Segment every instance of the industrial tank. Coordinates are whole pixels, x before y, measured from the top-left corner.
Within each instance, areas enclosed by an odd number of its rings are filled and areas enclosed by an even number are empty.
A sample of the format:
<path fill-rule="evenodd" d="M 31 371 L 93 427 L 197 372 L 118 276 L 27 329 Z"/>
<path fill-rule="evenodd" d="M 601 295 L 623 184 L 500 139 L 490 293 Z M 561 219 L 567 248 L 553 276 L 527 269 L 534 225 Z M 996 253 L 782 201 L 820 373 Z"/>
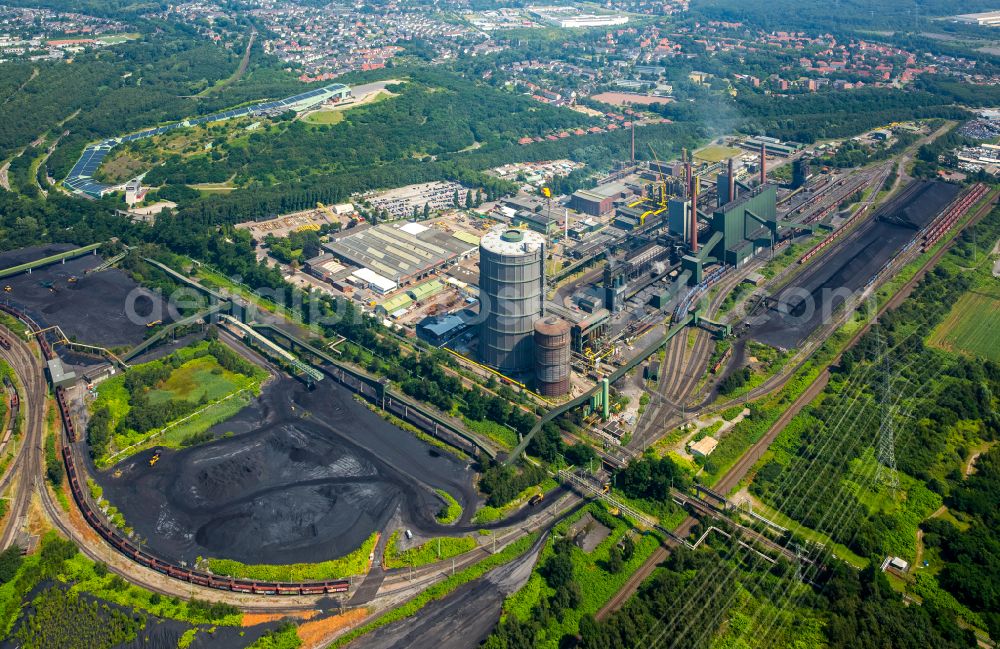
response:
<path fill-rule="evenodd" d="M 571 333 L 570 326 L 565 320 L 549 315 L 536 321 L 534 328 L 536 390 L 543 396 L 558 396 L 566 394 L 570 388 L 570 351 Z"/>
<path fill-rule="evenodd" d="M 534 364 L 532 336 L 534 322 L 541 317 L 544 298 L 544 271 L 545 239 L 539 233 L 500 226 L 492 230 L 482 237 L 480 244 L 480 304 L 486 312 L 480 327 L 479 344 L 480 361 L 506 374 L 518 374 L 532 371 Z"/>

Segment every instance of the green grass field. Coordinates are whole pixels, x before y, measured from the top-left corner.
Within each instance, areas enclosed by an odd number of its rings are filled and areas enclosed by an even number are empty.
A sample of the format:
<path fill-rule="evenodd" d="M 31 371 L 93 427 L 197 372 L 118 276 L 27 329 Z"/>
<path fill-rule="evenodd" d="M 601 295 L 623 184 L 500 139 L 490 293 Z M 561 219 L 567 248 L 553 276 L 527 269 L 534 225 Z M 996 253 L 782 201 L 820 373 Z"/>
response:
<path fill-rule="evenodd" d="M 235 185 L 224 183 L 207 183 L 203 184 L 190 184 L 189 187 L 198 191 L 204 195 L 217 194 L 227 194 L 237 189 Z"/>
<path fill-rule="evenodd" d="M 740 154 L 741 150 L 735 148 L 715 145 L 711 145 L 695 152 L 693 157 L 711 163 L 715 163 L 720 162 L 729 158 Z"/>
<path fill-rule="evenodd" d="M 137 33 L 126 33 L 122 34 L 115 34 L 97 37 L 97 40 L 103 43 L 113 45 L 123 43 L 141 38 L 141 34 Z"/>
<path fill-rule="evenodd" d="M 995 362 L 1000 362 L 1000 297 L 978 290 L 974 290 L 964 294 L 954 305 L 946 318 L 933 331 L 928 339 L 928 343 L 944 350 L 963 353 L 989 359 Z"/>
<path fill-rule="evenodd" d="M 302 120 L 310 124 L 323 125 L 332 125 L 342 122 L 345 118 L 344 111 L 337 111 L 331 110 L 329 111 L 318 111 L 309 114 Z"/>
<path fill-rule="evenodd" d="M 442 537 L 431 539 L 420 545 L 403 551 L 398 548 L 399 531 L 395 530 L 390 538 L 385 551 L 383 563 L 386 568 L 417 567 L 426 565 L 466 553 L 474 550 L 477 546 L 476 540 L 471 537 Z"/>
<path fill-rule="evenodd" d="M 151 403 L 161 403 L 176 398 L 197 401 L 201 400 L 214 401 L 242 387 L 247 387 L 253 380 L 222 369 L 215 357 L 203 356 L 185 363 L 171 373 L 170 377 L 157 388 L 147 393 Z"/>
<path fill-rule="evenodd" d="M 146 431 L 139 431 L 119 426 L 129 414 L 133 404 L 125 383 L 125 374 L 120 374 L 98 385 L 98 397 L 91 405 L 91 413 L 106 407 L 110 414 L 113 445 L 108 455 L 96 459 L 97 464 L 102 467 L 153 446 L 176 448 L 205 441 L 192 439 L 215 425 L 230 418 L 251 402 L 254 395 L 258 394 L 267 373 L 257 370 L 253 377 L 225 370 L 214 356 L 205 352 L 209 344 L 205 342 L 176 351 L 183 362 L 165 379 L 145 392 L 149 404 L 155 406 L 175 400 L 184 400 L 196 405 L 164 427 Z M 144 365 L 162 364 L 162 361 L 153 361 Z"/>

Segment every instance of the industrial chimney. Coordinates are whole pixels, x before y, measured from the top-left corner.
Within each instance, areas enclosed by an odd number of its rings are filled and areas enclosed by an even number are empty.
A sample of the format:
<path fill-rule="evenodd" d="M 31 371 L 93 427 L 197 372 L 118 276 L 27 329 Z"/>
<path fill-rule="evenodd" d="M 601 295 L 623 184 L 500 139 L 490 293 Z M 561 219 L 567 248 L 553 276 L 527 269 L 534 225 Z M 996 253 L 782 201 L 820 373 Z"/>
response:
<path fill-rule="evenodd" d="M 699 177 L 694 177 L 692 197 L 691 220 L 691 246 L 693 254 L 698 252 L 698 219 L 697 221 L 698 209 Z"/>
<path fill-rule="evenodd" d="M 736 199 L 735 186 L 735 181 L 734 162 L 733 158 L 729 158 L 728 163 L 728 202 L 732 202 Z"/>
<path fill-rule="evenodd" d="M 766 149 L 766 144 L 762 143 L 760 149 L 760 184 L 762 185 L 766 183 L 767 174 Z"/>

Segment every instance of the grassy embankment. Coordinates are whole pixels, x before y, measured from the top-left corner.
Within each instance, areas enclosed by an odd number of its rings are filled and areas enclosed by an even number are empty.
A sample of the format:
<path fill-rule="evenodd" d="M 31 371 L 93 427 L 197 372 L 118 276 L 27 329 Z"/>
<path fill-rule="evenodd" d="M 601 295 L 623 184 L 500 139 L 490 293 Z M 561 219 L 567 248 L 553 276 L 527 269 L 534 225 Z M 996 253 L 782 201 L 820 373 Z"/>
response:
<path fill-rule="evenodd" d="M 435 489 L 436 493 L 444 499 L 446 504 L 436 516 L 437 521 L 443 524 L 451 524 L 457 521 L 461 518 L 463 510 L 460 504 L 447 491 L 440 489 Z"/>
<path fill-rule="evenodd" d="M 336 649 L 344 646 L 361 636 L 383 626 L 411 617 L 429 603 L 441 599 L 451 593 L 460 586 L 479 578 L 492 569 L 510 562 L 530 549 L 537 538 L 537 533 L 533 533 L 515 541 L 495 554 L 474 565 L 459 572 L 432 586 L 405 604 L 390 610 L 385 614 L 337 639 L 334 643 L 330 645 L 330 649 Z"/>
<path fill-rule="evenodd" d="M 378 535 L 374 532 L 359 548 L 344 557 L 322 562 L 281 565 L 259 564 L 245 564 L 234 560 L 213 558 L 206 559 L 213 574 L 225 575 L 241 579 L 252 579 L 264 581 L 281 581 L 288 582 L 342 579 L 367 573 L 369 566 L 369 558 L 376 546 Z"/>
<path fill-rule="evenodd" d="M 591 504 L 585 509 L 557 525 L 540 556 L 535 569 L 525 586 L 506 599 L 502 613 L 524 622 L 532 620 L 532 610 L 544 600 L 551 598 L 556 592 L 543 577 L 545 563 L 554 555 L 553 540 L 567 534 L 570 527 L 589 510 L 601 524 L 611 528 L 611 534 L 589 553 L 574 545 L 571 552 L 572 566 L 572 579 L 578 584 L 581 597 L 579 604 L 571 608 L 562 609 L 559 614 L 548 618 L 548 625 L 538 632 L 535 646 L 541 649 L 557 649 L 564 635 L 577 635 L 580 620 L 584 615 L 594 614 L 610 600 L 659 545 L 659 538 L 649 534 L 637 534 L 626 521 L 609 515 L 600 504 Z M 629 534 L 633 535 L 634 551 L 617 572 L 612 572 L 609 562 L 611 550 Z"/>
<path fill-rule="evenodd" d="M 399 550 L 398 545 L 400 532 L 396 529 L 391 536 L 386 547 L 383 564 L 387 568 L 419 567 L 457 556 L 475 549 L 478 545 L 473 537 L 441 537 L 429 540 L 418 546 L 405 550 Z"/>

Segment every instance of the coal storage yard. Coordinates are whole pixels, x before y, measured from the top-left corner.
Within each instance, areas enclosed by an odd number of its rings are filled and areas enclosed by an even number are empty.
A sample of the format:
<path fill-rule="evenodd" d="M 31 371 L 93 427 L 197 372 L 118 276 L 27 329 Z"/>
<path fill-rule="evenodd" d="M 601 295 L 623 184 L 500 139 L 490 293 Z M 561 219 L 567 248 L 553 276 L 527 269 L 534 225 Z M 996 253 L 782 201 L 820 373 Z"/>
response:
<path fill-rule="evenodd" d="M 935 181 L 916 181 L 907 186 L 898 196 L 877 210 L 871 218 L 837 244 L 829 254 L 815 262 L 778 294 L 776 301 L 769 301 L 769 308 L 751 321 L 750 337 L 759 342 L 783 349 L 798 347 L 821 325 L 826 314 L 835 313 L 848 294 L 856 293 L 889 261 L 897 255 L 915 236 L 918 230 L 932 221 L 958 194 L 959 186 Z"/>
<path fill-rule="evenodd" d="M 449 530 L 434 520 L 443 503 L 432 489 L 445 489 L 464 507 L 463 524 L 472 516 L 477 500 L 468 463 L 429 445 L 390 424 L 355 401 L 349 392 L 328 379 L 311 391 L 294 380 L 283 377 L 271 382 L 255 403 L 211 430 L 221 437 L 213 442 L 175 452 L 164 451 L 155 466 L 149 466 L 152 449 L 128 459 L 96 477 L 109 501 L 118 508 L 146 545 L 165 558 L 192 562 L 199 556 L 234 559 L 246 563 L 281 564 L 329 560 L 353 551 L 376 530 L 382 530 L 397 512 L 405 525 L 418 533 L 431 534 Z"/>
<path fill-rule="evenodd" d="M 62 263 L 58 262 L 4 279 L 0 283 L 5 289 L 0 298 L 31 317 L 43 328 L 58 325 L 68 337 L 83 343 L 107 347 L 133 346 L 141 342 L 148 331 L 143 322 L 132 322 L 126 314 L 128 295 L 139 286 L 124 272 L 113 267 L 95 274 L 86 272 L 102 264 L 100 255 L 86 254 Z M 0 254 L 0 268 L 6 268 L 74 249 L 72 245 L 55 244 L 21 249 Z M 154 310 L 153 294 L 147 291 L 145 296 L 135 299 L 135 312 L 144 319 Z"/>

